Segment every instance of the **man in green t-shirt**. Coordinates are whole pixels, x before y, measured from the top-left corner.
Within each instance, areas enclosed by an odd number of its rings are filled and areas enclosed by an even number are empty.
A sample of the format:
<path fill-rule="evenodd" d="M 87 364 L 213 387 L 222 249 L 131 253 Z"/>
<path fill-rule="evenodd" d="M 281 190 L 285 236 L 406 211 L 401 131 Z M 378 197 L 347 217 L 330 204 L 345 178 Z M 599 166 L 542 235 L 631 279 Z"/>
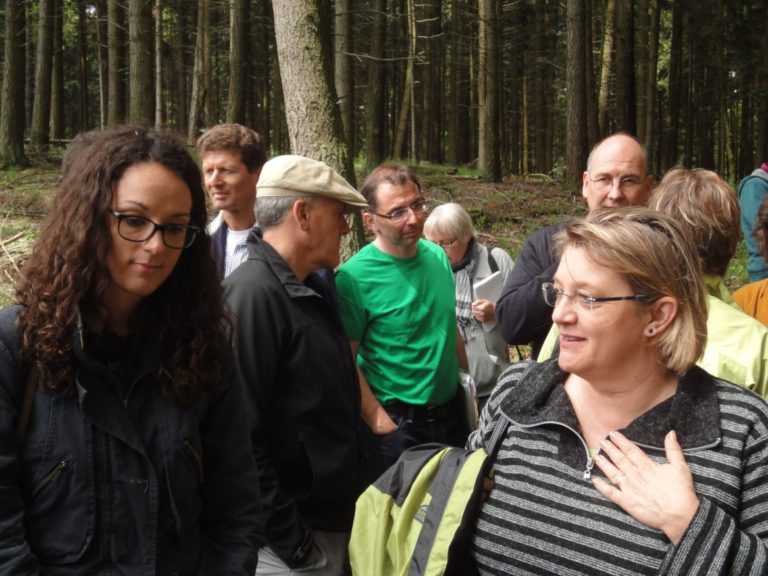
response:
<path fill-rule="evenodd" d="M 455 293 L 451 268 L 443 250 L 421 238 L 427 205 L 417 178 L 410 168 L 400 165 L 381 165 L 373 171 L 363 185 L 362 192 L 370 207 L 362 217 L 376 238 L 341 267 L 336 275 L 340 312 L 358 367 L 362 401 L 362 415 L 368 429 L 366 443 L 369 479 L 374 480 L 408 447 L 427 442 L 463 445 L 466 437 L 458 379 L 459 360 L 467 367 L 463 343 L 458 347 L 455 317 Z"/>

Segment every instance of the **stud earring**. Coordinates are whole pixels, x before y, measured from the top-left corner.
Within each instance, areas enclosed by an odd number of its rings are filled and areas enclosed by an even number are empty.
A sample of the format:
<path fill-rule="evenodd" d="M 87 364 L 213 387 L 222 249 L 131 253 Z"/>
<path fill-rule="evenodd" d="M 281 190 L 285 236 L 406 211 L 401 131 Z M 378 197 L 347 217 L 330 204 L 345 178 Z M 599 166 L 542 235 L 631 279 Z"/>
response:
<path fill-rule="evenodd" d="M 653 327 L 649 327 L 647 330 L 647 334 L 650 336 L 652 336 L 654 333 L 654 329 Z"/>

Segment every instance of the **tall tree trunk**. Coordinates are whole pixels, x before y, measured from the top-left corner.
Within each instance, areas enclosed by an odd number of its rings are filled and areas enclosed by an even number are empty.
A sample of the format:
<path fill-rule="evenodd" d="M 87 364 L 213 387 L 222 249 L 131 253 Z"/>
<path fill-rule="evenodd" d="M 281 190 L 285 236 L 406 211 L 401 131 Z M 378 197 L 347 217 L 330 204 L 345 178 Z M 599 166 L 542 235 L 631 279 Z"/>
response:
<path fill-rule="evenodd" d="M 25 20 L 24 0 L 5 0 L 5 13 L 3 74 L 0 110 L 0 166 L 24 166 L 28 164 L 24 152 L 24 138 L 25 122 L 24 101 L 25 79 L 25 51 L 24 44 L 21 40 L 24 34 Z"/>
<path fill-rule="evenodd" d="M 576 183 L 581 181 L 581 175 L 587 160 L 586 117 L 585 46 L 586 42 L 585 0 L 568 0 L 567 5 L 567 57 L 566 84 L 568 91 L 567 124 L 566 139 L 566 177 L 569 183 Z"/>
<path fill-rule="evenodd" d="M 107 109 L 108 103 L 108 56 L 107 33 L 107 15 L 106 0 L 96 0 L 96 37 L 98 69 L 99 107 L 99 122 L 102 129 L 106 126 L 108 113 Z"/>
<path fill-rule="evenodd" d="M 171 84 L 173 94 L 172 98 L 173 120 L 172 124 L 178 133 L 187 134 L 189 101 L 188 96 L 188 80 L 190 76 L 187 64 L 187 54 L 186 37 L 195 35 L 190 33 L 193 26 L 195 10 L 187 9 L 189 5 L 185 0 L 173 0 L 176 25 L 171 30 L 173 39 L 171 43 L 173 72 L 174 78 Z"/>
<path fill-rule="evenodd" d="M 681 5 L 681 0 L 673 0 L 672 13 L 672 31 L 669 66 L 669 89 L 668 120 L 663 136 L 660 140 L 662 147 L 662 163 L 659 167 L 660 174 L 678 163 L 678 146 L 681 112 L 682 92 L 684 88 L 682 79 L 683 51 L 683 9 Z"/>
<path fill-rule="evenodd" d="M 229 79 L 227 109 L 227 122 L 244 124 L 246 120 L 246 105 L 247 83 L 250 62 L 248 46 L 248 32 L 250 3 L 246 0 L 230 0 L 230 40 L 229 63 L 230 74 Z"/>
<path fill-rule="evenodd" d="M 636 58 L 636 98 L 635 123 L 637 128 L 636 135 L 640 141 L 645 141 L 646 135 L 647 108 L 653 104 L 648 99 L 647 87 L 649 76 L 649 37 L 650 31 L 649 8 L 649 0 L 635 0 L 635 19 L 636 25 L 634 42 Z"/>
<path fill-rule="evenodd" d="M 366 98 L 365 137 L 365 152 L 366 168 L 370 170 L 382 162 L 386 154 L 385 137 L 386 130 L 384 72 L 384 68 L 381 63 L 384 53 L 385 23 L 385 14 L 386 0 L 372 0 L 371 9 L 370 58 L 366 60 L 368 84 Z"/>
<path fill-rule="evenodd" d="M 612 86 L 611 77 L 615 37 L 616 0 L 607 0 L 605 12 L 605 22 L 603 36 L 600 82 L 598 101 L 598 119 L 601 137 L 607 136 L 610 131 L 608 120 L 609 94 L 610 96 Z"/>
<path fill-rule="evenodd" d="M 597 27 L 593 24 L 595 21 L 594 4 L 594 0 L 585 0 L 585 7 L 585 80 L 586 102 L 586 140 L 589 148 L 590 143 L 594 143 L 600 140 L 600 133 L 598 121 L 597 96 L 595 81 L 594 44 L 593 30 Z"/>
<path fill-rule="evenodd" d="M 351 0 L 335 0 L 335 29 L 334 33 L 335 43 L 334 73 L 335 85 L 343 128 L 343 138 L 350 150 L 350 155 L 354 157 L 355 138 L 353 136 L 354 121 L 353 114 L 353 101 L 354 95 L 351 57 L 353 32 L 352 23 L 352 5 Z"/>
<path fill-rule="evenodd" d="M 615 52 L 616 56 L 616 75 L 615 96 L 617 108 L 615 119 L 616 123 L 615 130 L 608 131 L 626 131 L 634 134 L 635 129 L 633 80 L 634 74 L 634 55 L 633 14 L 634 0 L 619 1 L 617 3 Z"/>
<path fill-rule="evenodd" d="M 480 0 L 478 4 L 479 17 L 478 44 L 479 49 L 478 54 L 479 65 L 478 84 L 478 118 L 479 122 L 478 139 L 478 166 L 483 172 L 487 181 L 500 182 L 501 178 L 499 139 L 499 128 L 497 110 L 497 77 L 496 56 L 497 52 L 496 37 L 496 8 L 494 0 Z"/>
<path fill-rule="evenodd" d="M 163 87 L 164 65 L 163 50 L 163 16 L 164 4 L 162 0 L 154 0 L 154 29 L 155 49 L 154 53 L 155 69 L 154 119 L 154 124 L 156 129 L 161 129 L 164 122 L 163 107 L 164 109 Z"/>
<path fill-rule="evenodd" d="M 546 174 L 551 168 L 550 156 L 551 152 L 549 144 L 550 136 L 548 131 L 551 121 L 550 98 L 554 92 L 553 77 L 551 66 L 555 58 L 553 46 L 554 42 L 552 31 L 549 25 L 552 20 L 551 8 L 547 0 L 536 0 L 534 17 L 535 37 L 535 61 L 531 71 L 533 99 L 529 104 L 532 108 L 533 119 L 532 123 L 534 147 L 533 164 L 533 171 Z"/>
<path fill-rule="evenodd" d="M 78 22 L 77 26 L 78 50 L 78 117 L 77 132 L 89 129 L 89 114 L 88 81 L 87 22 L 85 0 L 77 0 L 77 6 Z"/>
<path fill-rule="evenodd" d="M 33 106 L 32 123 L 30 133 L 30 141 L 32 148 L 38 151 L 45 151 L 49 143 L 50 123 L 51 86 L 53 51 L 53 22 L 54 18 L 53 9 L 53 0 L 41 0 L 38 4 L 38 14 L 39 22 L 35 74 L 35 92 Z"/>
<path fill-rule="evenodd" d="M 409 115 L 410 104 L 413 91 L 414 71 L 414 61 L 416 57 L 416 28 L 414 0 L 406 0 L 408 18 L 407 18 L 409 33 L 409 49 L 406 70 L 405 81 L 403 87 L 403 95 L 398 116 L 398 122 L 394 140 L 394 147 L 393 156 L 396 158 L 403 158 L 404 154 L 403 150 L 405 141 L 407 122 Z M 416 151 L 411 150 L 412 154 Z"/>
<path fill-rule="evenodd" d="M 521 27 L 520 23 L 522 10 L 519 3 L 514 3 L 510 19 L 513 24 L 512 29 L 512 37 L 518 39 L 509 43 L 509 54 L 508 59 L 509 63 L 507 67 L 509 92 L 509 104 L 504 112 L 509 124 L 509 162 L 508 169 L 512 174 L 521 174 L 521 155 L 520 151 L 521 137 L 521 112 L 524 112 L 521 96 L 523 94 L 520 70 L 522 66 L 522 43 L 519 39 Z"/>
<path fill-rule="evenodd" d="M 194 64 L 191 100 L 188 127 L 188 140 L 193 143 L 198 135 L 206 97 L 206 93 L 210 91 L 210 86 L 205 83 L 209 75 L 206 71 L 210 64 L 207 52 L 210 17 L 209 4 L 208 0 L 198 0 L 197 9 L 197 20 L 195 42 Z"/>
<path fill-rule="evenodd" d="M 422 4 L 421 12 L 424 23 L 425 45 L 425 60 L 419 68 L 421 80 L 421 113 L 416 116 L 421 124 L 418 131 L 421 137 L 421 142 L 419 146 L 420 156 L 430 162 L 439 163 L 443 161 L 441 131 L 442 116 L 441 112 L 442 100 L 442 86 L 443 66 L 441 50 L 442 26 L 441 6 L 439 1 L 433 0 Z"/>
<path fill-rule="evenodd" d="M 107 34 L 108 56 L 108 85 L 107 124 L 111 126 L 122 124 L 126 120 L 125 62 L 125 28 L 126 24 L 124 7 L 121 0 L 107 0 L 107 17 L 108 23 Z"/>
<path fill-rule="evenodd" d="M 353 164 L 343 137 L 343 129 L 339 110 L 335 103 L 335 89 L 333 84 L 332 47 L 330 32 L 330 0 L 273 0 L 275 32 L 291 147 L 294 153 L 323 161 L 337 170 L 354 186 L 356 186 Z M 353 232 L 346 237 L 342 249 L 343 257 L 348 257 L 359 249 L 364 240 L 360 216 L 356 215 L 353 224 Z"/>
<path fill-rule="evenodd" d="M 447 88 L 448 96 L 446 103 L 446 114 L 448 126 L 447 133 L 447 160 L 449 164 L 456 165 L 462 163 L 464 159 L 460 153 L 460 145 L 462 134 L 461 126 L 462 118 L 467 116 L 461 111 L 461 98 L 462 90 L 460 84 L 464 78 L 460 71 L 463 60 L 463 49 L 464 43 L 461 33 L 462 14 L 460 13 L 461 7 L 461 0 L 450 0 L 449 7 L 449 20 L 447 25 L 449 31 L 448 40 L 446 44 L 446 65 L 448 76 Z"/>
<path fill-rule="evenodd" d="M 34 94 L 35 90 L 35 77 L 36 45 L 37 39 L 35 35 L 34 16 L 31 2 L 27 1 L 25 4 L 25 24 L 23 38 L 23 44 L 25 48 L 25 55 L 24 59 L 25 65 L 25 102 L 24 106 L 25 114 L 25 132 L 28 132 L 31 126 Z"/>
<path fill-rule="evenodd" d="M 128 0 L 129 56 L 129 118 L 132 123 L 151 125 L 154 119 L 154 106 L 152 46 L 153 30 L 151 16 L 151 0 Z"/>
<path fill-rule="evenodd" d="M 53 48 L 52 65 L 51 94 L 50 129 L 50 136 L 54 139 L 62 139 L 64 136 L 64 106 L 63 89 L 64 83 L 63 46 L 63 4 L 64 0 L 54 0 Z"/>
<path fill-rule="evenodd" d="M 645 89 L 647 106 L 646 108 L 645 133 L 645 145 L 647 149 L 649 160 L 651 165 L 655 164 L 653 160 L 657 157 L 656 150 L 656 132 L 654 128 L 656 124 L 656 81 L 658 65 L 660 25 L 660 11 L 659 0 L 650 0 L 650 29 L 649 33 L 648 76 Z"/>

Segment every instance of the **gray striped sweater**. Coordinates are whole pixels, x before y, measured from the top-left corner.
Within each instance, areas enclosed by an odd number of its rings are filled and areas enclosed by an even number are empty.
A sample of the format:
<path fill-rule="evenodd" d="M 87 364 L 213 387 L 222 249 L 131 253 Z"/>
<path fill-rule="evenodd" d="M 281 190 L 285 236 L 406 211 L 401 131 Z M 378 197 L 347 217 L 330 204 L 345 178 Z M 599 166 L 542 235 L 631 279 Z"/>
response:
<path fill-rule="evenodd" d="M 500 410 L 512 420 L 495 463 L 495 486 L 481 510 L 473 538 L 473 554 L 481 574 L 516 575 L 718 575 L 767 575 L 768 567 L 768 405 L 759 396 L 694 368 L 681 378 L 675 395 L 636 419 L 622 432 L 656 461 L 665 461 L 663 439 L 670 429 L 677 431 L 702 504 L 679 544 L 674 547 L 662 532 L 646 527 L 604 497 L 594 487 L 588 477 L 602 474 L 592 461 L 571 404 L 562 385 L 565 377 L 555 359 L 541 364 L 526 362 L 511 366 L 502 375 L 482 415 L 479 429 L 469 437 L 468 447 L 486 446 Z"/>

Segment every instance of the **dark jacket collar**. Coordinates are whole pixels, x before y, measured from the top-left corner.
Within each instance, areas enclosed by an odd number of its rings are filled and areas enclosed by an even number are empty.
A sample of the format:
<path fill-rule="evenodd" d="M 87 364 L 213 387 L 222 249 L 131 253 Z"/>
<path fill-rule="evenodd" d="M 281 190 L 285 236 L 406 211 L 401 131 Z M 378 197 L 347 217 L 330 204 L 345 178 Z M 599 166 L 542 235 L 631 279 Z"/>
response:
<path fill-rule="evenodd" d="M 720 442 L 720 410 L 714 378 L 702 369 L 694 366 L 679 379 L 677 392 L 670 398 L 656 406 L 633 421 L 621 432 L 636 444 L 649 448 L 664 450 L 664 437 L 671 430 L 675 430 L 684 450 L 694 450 L 715 445 Z M 514 391 L 506 397 L 500 409 L 514 422 L 528 426 L 553 422 L 567 425 L 581 433 L 573 407 L 563 387 L 563 383 L 567 374 L 557 365 L 557 358 L 534 365 L 527 371 L 524 382 L 519 382 Z"/>

